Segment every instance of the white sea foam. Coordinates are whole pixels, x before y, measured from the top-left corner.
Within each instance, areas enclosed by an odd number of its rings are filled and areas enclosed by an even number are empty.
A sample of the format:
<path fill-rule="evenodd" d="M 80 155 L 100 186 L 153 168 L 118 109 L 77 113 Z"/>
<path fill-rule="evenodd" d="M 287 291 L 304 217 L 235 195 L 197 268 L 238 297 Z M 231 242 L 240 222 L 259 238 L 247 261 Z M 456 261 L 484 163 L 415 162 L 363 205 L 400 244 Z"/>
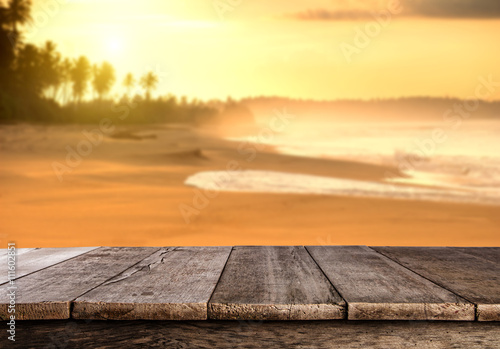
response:
<path fill-rule="evenodd" d="M 435 201 L 460 202 L 474 202 L 488 204 L 500 204 L 500 198 L 483 192 L 458 189 L 452 189 L 430 188 L 382 183 L 299 174 L 269 171 L 246 170 L 232 172 L 214 171 L 199 172 L 187 178 L 185 184 L 203 189 L 236 192 L 248 192 L 271 193 L 332 195 L 341 196 L 367 197 Z"/>

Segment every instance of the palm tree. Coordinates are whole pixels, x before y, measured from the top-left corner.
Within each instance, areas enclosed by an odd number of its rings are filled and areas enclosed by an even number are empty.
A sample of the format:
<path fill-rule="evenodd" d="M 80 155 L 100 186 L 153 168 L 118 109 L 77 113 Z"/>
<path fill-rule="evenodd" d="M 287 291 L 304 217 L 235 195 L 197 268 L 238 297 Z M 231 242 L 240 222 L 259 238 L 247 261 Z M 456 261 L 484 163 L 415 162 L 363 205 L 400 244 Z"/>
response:
<path fill-rule="evenodd" d="M 62 93 L 63 91 L 62 98 L 62 103 L 65 104 L 67 103 L 69 98 L 68 97 L 69 93 L 68 90 L 70 89 L 72 80 L 72 76 L 73 64 L 69 58 L 66 58 L 59 63 L 59 67 L 58 69 L 61 75 Z"/>
<path fill-rule="evenodd" d="M 88 60 L 85 56 L 81 56 L 76 60 L 72 70 L 71 71 L 71 79 L 73 83 L 73 94 L 76 102 L 80 103 L 81 99 L 85 95 L 87 88 L 88 82 L 91 76 L 91 66 Z"/>
<path fill-rule="evenodd" d="M 9 23 L 8 8 L 3 6 L 4 4 L 0 2 L 0 29 L 4 29 Z"/>
<path fill-rule="evenodd" d="M 9 39 L 11 33 L 9 29 L 9 24 L 8 8 L 1 6 L 3 5 L 0 1 L 0 75 L 1 74 L 0 78 L 4 81 L 6 81 L 6 77 L 3 75 L 11 66 L 13 62 L 15 57 L 13 44 Z"/>
<path fill-rule="evenodd" d="M 131 90 L 134 86 L 136 82 L 132 74 L 130 73 L 128 73 L 125 78 L 123 82 L 123 84 L 125 87 L 127 91 L 127 97 L 130 97 L 130 92 Z"/>
<path fill-rule="evenodd" d="M 93 70 L 94 70 L 94 74 L 93 85 L 94 89 L 99 96 L 99 100 L 110 91 L 115 81 L 115 72 L 113 66 L 107 62 L 103 62 L 101 66 L 95 66 Z"/>
<path fill-rule="evenodd" d="M 158 77 L 152 72 L 148 72 L 142 77 L 140 81 L 140 85 L 146 90 L 146 100 L 149 101 L 151 95 L 151 91 L 155 89 L 158 83 Z"/>
<path fill-rule="evenodd" d="M 7 13 L 8 19 L 12 27 L 12 31 L 16 37 L 18 33 L 17 26 L 18 24 L 22 25 L 30 22 L 33 20 L 31 14 L 31 4 L 32 6 L 31 0 L 10 0 L 8 4 L 8 8 Z"/>
<path fill-rule="evenodd" d="M 60 86 L 62 82 L 62 72 L 59 67 L 61 59 L 60 53 L 56 51 L 56 45 L 51 41 L 47 41 L 43 47 L 41 51 L 42 61 L 41 63 L 44 86 L 47 92 L 52 89 L 52 97 L 55 99 Z"/>
<path fill-rule="evenodd" d="M 44 87 L 44 81 L 41 73 L 42 73 L 41 65 L 42 63 L 40 51 L 34 44 L 27 44 L 21 47 L 17 55 L 15 63 L 15 71 L 25 89 L 34 93 L 40 95 Z"/>

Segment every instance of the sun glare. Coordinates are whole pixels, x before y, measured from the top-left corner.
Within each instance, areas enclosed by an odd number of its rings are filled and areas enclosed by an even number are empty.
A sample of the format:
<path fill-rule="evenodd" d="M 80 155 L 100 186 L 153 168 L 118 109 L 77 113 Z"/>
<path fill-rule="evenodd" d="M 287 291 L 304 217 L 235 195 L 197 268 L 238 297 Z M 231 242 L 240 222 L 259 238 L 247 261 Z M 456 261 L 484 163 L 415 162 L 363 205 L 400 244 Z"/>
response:
<path fill-rule="evenodd" d="M 122 38 L 118 36 L 108 36 L 104 41 L 104 47 L 106 52 L 111 55 L 115 56 L 118 54 L 122 53 L 124 48 L 124 42 Z"/>

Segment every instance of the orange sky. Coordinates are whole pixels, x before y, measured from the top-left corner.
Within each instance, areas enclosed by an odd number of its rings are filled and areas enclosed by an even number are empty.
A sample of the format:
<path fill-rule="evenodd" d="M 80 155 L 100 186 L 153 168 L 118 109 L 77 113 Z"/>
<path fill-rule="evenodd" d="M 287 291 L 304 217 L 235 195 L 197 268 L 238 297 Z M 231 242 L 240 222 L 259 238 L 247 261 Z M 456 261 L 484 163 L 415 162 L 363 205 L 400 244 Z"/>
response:
<path fill-rule="evenodd" d="M 389 1 L 321 0 L 302 1 L 224 0 L 201 0 L 179 1 L 163 0 L 135 1 L 113 0 L 41 0 L 35 2 L 33 13 L 36 22 L 26 37 L 29 41 L 37 43 L 50 39 L 57 43 L 61 52 L 67 56 L 87 55 L 94 62 L 108 60 L 116 67 L 119 83 L 128 71 L 138 76 L 151 69 L 160 76 L 159 94 L 173 93 L 206 99 L 260 95 L 274 95 L 320 99 L 393 97 L 415 95 L 450 96 L 467 97 L 473 93 L 478 76 L 494 74 L 500 82 L 500 47 L 498 40 L 500 29 L 500 13 L 482 0 L 469 0 L 475 5 L 463 13 L 457 12 L 452 0 L 436 0 L 430 5 L 421 0 L 411 7 L 400 4 L 401 11 L 392 15 L 384 27 L 376 23 L 371 12 L 389 11 Z M 366 32 L 366 24 L 377 31 L 362 48 L 355 45 L 356 31 Z M 348 47 L 358 50 L 348 58 L 342 52 Z"/>

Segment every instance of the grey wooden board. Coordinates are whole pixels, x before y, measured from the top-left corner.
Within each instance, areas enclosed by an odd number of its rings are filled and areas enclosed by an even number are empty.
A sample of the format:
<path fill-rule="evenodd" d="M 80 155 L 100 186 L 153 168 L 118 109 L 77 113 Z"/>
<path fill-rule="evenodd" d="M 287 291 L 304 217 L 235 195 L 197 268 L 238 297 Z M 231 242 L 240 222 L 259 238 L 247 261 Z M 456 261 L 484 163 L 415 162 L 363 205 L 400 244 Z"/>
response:
<path fill-rule="evenodd" d="M 488 260 L 495 263 L 500 264 L 500 247 L 450 247 L 450 249 L 455 250 L 478 257 Z"/>
<path fill-rule="evenodd" d="M 16 248 L 15 250 L 17 255 L 20 255 L 32 250 L 34 250 L 37 248 Z M 6 248 L 2 249 L 0 249 L 0 258 L 1 258 L 7 254 L 9 250 Z M 2 262 L 7 259 L 1 259 L 0 262 Z"/>
<path fill-rule="evenodd" d="M 348 304 L 348 320 L 464 320 L 473 321 L 475 317 L 475 310 L 474 305 L 433 283 L 421 277 L 384 256 L 365 246 L 308 246 L 307 249 L 334 286 Z"/>
<path fill-rule="evenodd" d="M 421 348 L 444 349 L 497 349 L 500 341 L 500 323 L 462 322 L 376 321 L 274 321 L 270 322 L 250 321 L 97 321 L 86 322 L 82 321 L 66 320 L 67 321 L 30 321 L 19 323 L 16 335 L 16 342 L 8 342 L 6 333 L 0 339 L 0 346 L 8 347 L 53 349 L 62 348 L 150 348 L 251 349 L 259 348 L 358 349 L 362 348 L 377 349 Z"/>
<path fill-rule="evenodd" d="M 209 318 L 223 320 L 233 319 L 256 320 L 290 320 L 313 319 L 340 319 L 345 317 L 345 303 L 334 289 L 309 255 L 304 247 L 282 246 L 248 246 L 244 247 L 234 247 L 220 280 L 215 290 L 209 305 Z"/>
<path fill-rule="evenodd" d="M 7 282 L 11 279 L 15 279 L 16 277 L 10 277 L 8 267 L 8 262 L 12 260 L 8 249 L 2 249 L 0 255 L 0 264 L 1 268 L 0 270 L 5 271 L 0 274 L 0 284 Z M 11 254 L 14 253 L 15 259 L 14 261 L 16 268 L 20 266 L 18 264 L 19 260 L 19 256 L 23 255 L 28 252 L 38 250 L 35 248 L 17 248 L 9 251 Z M 16 270 L 17 278 L 20 271 Z"/>
<path fill-rule="evenodd" d="M 16 278 L 24 276 L 64 261 L 93 250 L 97 249 L 99 247 L 77 247 L 75 248 L 51 248 L 29 249 L 30 250 L 22 253 L 17 253 L 16 260 Z M 9 281 L 7 273 L 0 275 L 0 285 Z M 1 265 L 6 265 L 3 262 L 0 256 L 0 261 Z"/>
<path fill-rule="evenodd" d="M 497 263 L 449 248 L 443 247 L 373 247 L 373 248 L 408 268 L 477 305 L 477 315 L 479 321 L 500 321 L 500 270 Z"/>
<path fill-rule="evenodd" d="M 0 253 L 0 265 L 7 265 L 8 257 L 7 257 L 9 249 L 2 249 Z M 30 251 L 37 250 L 36 248 L 18 248 L 20 249 L 15 249 L 15 252 L 16 256 L 22 255 Z"/>
<path fill-rule="evenodd" d="M 16 320 L 63 319 L 70 318 L 70 302 L 92 289 L 156 252 L 160 248 L 116 248 L 102 247 L 74 258 L 15 280 L 16 294 Z M 0 285 L 0 319 L 8 319 L 8 310 L 9 298 L 8 293 L 11 283 Z"/>
<path fill-rule="evenodd" d="M 231 251 L 231 247 L 178 247 L 162 249 L 143 261 L 77 299 L 74 304 L 72 317 L 79 319 L 118 319 L 122 320 L 139 319 L 168 320 L 207 320 L 207 304 L 217 283 Z"/>

